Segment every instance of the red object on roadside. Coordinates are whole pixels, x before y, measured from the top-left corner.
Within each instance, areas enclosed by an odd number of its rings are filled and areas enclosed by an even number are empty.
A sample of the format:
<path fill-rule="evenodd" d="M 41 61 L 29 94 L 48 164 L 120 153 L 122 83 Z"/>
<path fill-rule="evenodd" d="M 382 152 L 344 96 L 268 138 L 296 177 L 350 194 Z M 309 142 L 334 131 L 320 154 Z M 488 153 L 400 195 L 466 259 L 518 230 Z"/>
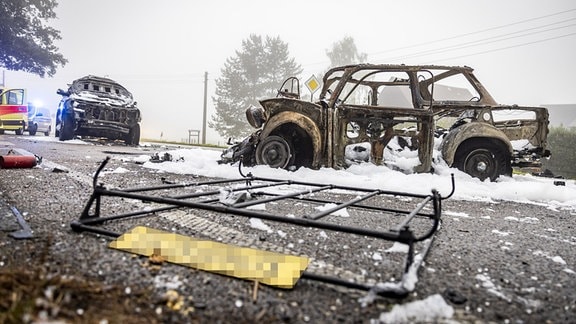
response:
<path fill-rule="evenodd" d="M 0 157 L 0 168 L 6 169 L 9 168 L 31 168 L 37 165 L 37 161 L 36 156 L 30 155 L 5 155 Z"/>

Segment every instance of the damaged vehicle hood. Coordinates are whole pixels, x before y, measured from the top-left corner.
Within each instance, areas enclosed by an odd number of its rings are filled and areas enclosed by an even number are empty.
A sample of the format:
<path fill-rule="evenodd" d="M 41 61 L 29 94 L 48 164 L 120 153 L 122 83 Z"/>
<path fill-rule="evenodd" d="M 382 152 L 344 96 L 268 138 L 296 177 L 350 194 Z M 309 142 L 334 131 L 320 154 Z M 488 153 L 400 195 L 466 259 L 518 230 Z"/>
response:
<path fill-rule="evenodd" d="M 70 85 L 69 92 L 69 97 L 74 100 L 103 104 L 109 106 L 121 106 L 127 108 L 132 108 L 136 106 L 136 104 L 131 93 L 121 85 L 110 79 L 90 75 L 76 80 Z"/>

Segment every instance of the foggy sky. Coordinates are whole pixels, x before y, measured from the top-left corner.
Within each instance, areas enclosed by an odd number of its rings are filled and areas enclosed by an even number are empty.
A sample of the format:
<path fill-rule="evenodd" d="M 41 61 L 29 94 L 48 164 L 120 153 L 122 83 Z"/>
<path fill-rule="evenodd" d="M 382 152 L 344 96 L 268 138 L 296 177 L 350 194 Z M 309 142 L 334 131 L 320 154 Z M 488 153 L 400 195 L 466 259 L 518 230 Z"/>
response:
<path fill-rule="evenodd" d="M 122 84 L 132 92 L 143 114 L 142 137 L 172 140 L 188 139 L 188 129 L 201 130 L 204 87 L 204 73 L 208 71 L 208 112 L 214 113 L 212 99 L 215 88 L 214 82 L 227 59 L 240 49 L 242 41 L 252 34 L 277 36 L 289 45 L 290 54 L 305 69 L 300 80 L 305 80 L 314 73 L 319 79 L 330 63 L 325 52 L 336 42 L 347 36 L 353 37 L 359 52 L 367 53 L 369 63 L 387 63 L 465 65 L 473 67 L 478 77 L 499 103 L 537 106 L 543 104 L 576 104 L 576 63 L 576 3 L 569 0 L 537 1 L 533 0 L 437 1 L 365 1 L 305 1 L 299 0 L 280 2 L 258 1 L 203 1 L 171 0 L 165 1 L 133 0 L 58 0 L 57 19 L 51 24 L 61 31 L 62 40 L 56 43 L 69 63 L 52 78 L 41 78 L 21 72 L 5 71 L 7 86 L 27 88 L 29 100 L 39 100 L 54 112 L 60 98 L 56 93 L 57 88 L 65 88 L 72 80 L 90 74 L 112 78 Z M 214 131 L 207 130 L 208 143 L 225 143 Z"/>

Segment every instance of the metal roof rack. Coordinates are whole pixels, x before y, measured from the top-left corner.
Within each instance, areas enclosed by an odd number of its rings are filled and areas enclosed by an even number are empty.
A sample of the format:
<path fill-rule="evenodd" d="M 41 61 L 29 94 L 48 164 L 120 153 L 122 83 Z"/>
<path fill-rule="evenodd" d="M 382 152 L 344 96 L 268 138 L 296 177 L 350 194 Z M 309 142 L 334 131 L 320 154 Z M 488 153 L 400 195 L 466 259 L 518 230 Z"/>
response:
<path fill-rule="evenodd" d="M 79 232 L 84 231 L 116 238 L 122 234 L 106 228 L 105 224 L 126 219 L 133 219 L 137 217 L 156 216 L 160 213 L 176 209 L 187 209 L 211 211 L 217 216 L 233 215 L 337 232 L 364 237 L 406 244 L 409 248 L 403 261 L 402 280 L 373 283 L 360 282 L 331 275 L 314 273 L 307 270 L 302 273 L 301 278 L 309 279 L 350 288 L 374 292 L 383 297 L 402 298 L 414 290 L 413 278 L 428 253 L 435 235 L 440 227 L 441 201 L 450 197 L 454 192 L 454 176 L 452 175 L 452 192 L 444 198 L 435 189 L 426 195 L 299 181 L 257 177 L 251 174 L 243 175 L 241 163 L 239 166 L 240 178 L 232 179 L 221 179 L 183 183 L 166 183 L 156 186 L 122 189 L 108 189 L 102 184 L 98 184 L 98 176 L 110 159 L 108 156 L 100 165 L 93 178 L 93 191 L 79 218 L 70 224 L 73 230 Z M 267 203 L 275 203 L 289 201 L 292 207 L 296 201 L 314 205 L 324 205 L 328 208 L 307 210 L 304 214 L 286 216 L 280 213 L 249 208 L 256 205 Z M 141 210 L 105 216 L 102 211 L 103 204 L 115 198 L 136 200 L 159 204 L 154 208 L 147 207 Z M 346 209 L 352 216 L 369 214 L 372 221 L 369 226 L 363 226 L 351 219 L 349 224 L 340 224 L 332 214 Z M 384 202 L 384 198 L 394 200 L 403 199 L 399 205 L 404 206 L 407 199 L 412 202 L 413 208 L 399 208 Z M 190 187 L 203 189 L 176 195 L 166 194 L 171 190 Z M 418 241 L 422 243 L 419 253 L 415 255 L 415 245 Z M 380 229 L 375 224 L 386 224 L 387 229 Z M 383 221 L 386 215 L 393 223 Z M 223 198 L 223 190 L 227 195 Z M 335 201 L 334 196 L 341 199 Z"/>

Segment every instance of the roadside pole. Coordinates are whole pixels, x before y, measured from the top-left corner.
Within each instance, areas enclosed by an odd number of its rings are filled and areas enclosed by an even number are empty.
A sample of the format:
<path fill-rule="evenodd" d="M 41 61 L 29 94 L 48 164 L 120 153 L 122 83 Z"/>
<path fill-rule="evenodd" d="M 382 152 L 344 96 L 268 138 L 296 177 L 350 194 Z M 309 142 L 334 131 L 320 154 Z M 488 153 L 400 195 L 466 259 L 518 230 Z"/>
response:
<path fill-rule="evenodd" d="M 208 76 L 208 72 L 205 72 L 204 79 L 204 93 L 203 112 L 203 116 L 202 137 L 202 144 L 206 144 L 206 137 L 207 125 L 206 120 L 207 116 L 207 92 Z"/>

